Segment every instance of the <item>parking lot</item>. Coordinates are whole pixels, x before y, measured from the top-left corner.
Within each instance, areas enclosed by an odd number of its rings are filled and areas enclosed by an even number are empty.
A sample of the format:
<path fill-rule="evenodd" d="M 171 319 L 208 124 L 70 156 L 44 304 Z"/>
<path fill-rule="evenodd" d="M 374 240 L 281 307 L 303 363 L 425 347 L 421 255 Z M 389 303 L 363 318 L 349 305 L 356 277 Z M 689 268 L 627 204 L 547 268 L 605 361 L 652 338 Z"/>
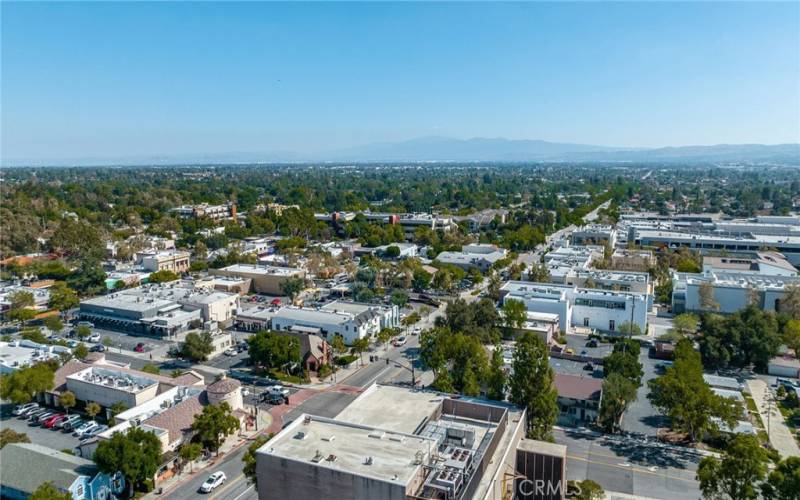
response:
<path fill-rule="evenodd" d="M 23 420 L 11 414 L 15 405 L 5 404 L 2 407 L 2 416 L 0 420 L 0 428 L 6 429 L 7 428 L 19 433 L 25 433 L 29 438 L 31 442 L 37 444 L 58 450 L 71 450 L 76 447 L 79 442 L 78 438 L 73 437 L 71 433 L 65 433 L 59 430 L 53 430 L 37 426 L 31 426 L 27 420 Z"/>
<path fill-rule="evenodd" d="M 613 350 L 613 345 L 609 343 L 603 343 L 598 341 L 598 347 L 587 347 L 586 345 L 589 340 L 588 336 L 571 334 L 572 335 L 566 335 L 567 341 L 567 348 L 572 349 L 576 355 L 583 355 L 596 358 L 603 358 L 609 355 Z"/>

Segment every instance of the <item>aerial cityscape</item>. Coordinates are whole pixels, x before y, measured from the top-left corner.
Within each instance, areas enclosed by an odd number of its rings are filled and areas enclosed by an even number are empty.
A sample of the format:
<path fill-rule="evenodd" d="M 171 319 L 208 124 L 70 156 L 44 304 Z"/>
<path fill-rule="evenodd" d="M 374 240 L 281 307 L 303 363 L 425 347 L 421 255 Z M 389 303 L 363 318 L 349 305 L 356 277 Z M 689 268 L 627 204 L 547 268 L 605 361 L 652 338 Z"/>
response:
<path fill-rule="evenodd" d="M 256 500 L 542 500 L 661 499 L 800 500 L 800 3 L 608 3 L 2 2 L 0 11 L 0 498 L 44 500 L 183 499 Z"/>

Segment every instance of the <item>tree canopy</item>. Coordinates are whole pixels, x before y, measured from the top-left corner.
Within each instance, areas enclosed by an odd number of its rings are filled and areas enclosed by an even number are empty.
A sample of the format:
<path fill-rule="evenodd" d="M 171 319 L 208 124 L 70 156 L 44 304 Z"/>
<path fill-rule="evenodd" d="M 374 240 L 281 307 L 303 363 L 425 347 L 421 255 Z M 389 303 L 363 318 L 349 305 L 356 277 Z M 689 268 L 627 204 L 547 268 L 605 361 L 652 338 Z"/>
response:
<path fill-rule="evenodd" d="M 552 368 L 549 364 L 547 347 L 538 336 L 530 332 L 525 332 L 517 340 L 512 363 L 513 373 L 509 379 L 510 401 L 526 409 L 527 415 L 527 436 L 532 439 L 549 440 L 552 436 L 552 428 L 556 421 L 558 415 L 557 394 L 554 384 L 554 374 Z"/>
<path fill-rule="evenodd" d="M 100 441 L 94 455 L 93 459 L 101 471 L 111 475 L 121 472 L 125 478 L 130 496 L 134 488 L 140 491 L 148 489 L 152 478 L 158 469 L 162 452 L 161 442 L 155 434 L 139 427 L 133 427 L 124 432 L 116 432 L 109 438 Z"/>

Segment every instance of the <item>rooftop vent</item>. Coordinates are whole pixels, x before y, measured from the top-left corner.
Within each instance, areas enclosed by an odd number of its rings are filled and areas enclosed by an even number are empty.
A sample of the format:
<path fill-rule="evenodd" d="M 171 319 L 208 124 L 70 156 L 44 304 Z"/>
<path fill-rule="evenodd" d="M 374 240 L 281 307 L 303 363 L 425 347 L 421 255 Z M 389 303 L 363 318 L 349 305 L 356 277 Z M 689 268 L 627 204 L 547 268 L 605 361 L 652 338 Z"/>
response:
<path fill-rule="evenodd" d="M 330 435 L 326 436 L 324 436 L 323 435 L 322 440 L 328 442 L 333 442 L 335 439 L 335 435 Z"/>
<path fill-rule="evenodd" d="M 373 463 L 373 457 L 369 456 L 370 457 L 367 457 L 364 463 L 366 465 L 372 465 Z"/>

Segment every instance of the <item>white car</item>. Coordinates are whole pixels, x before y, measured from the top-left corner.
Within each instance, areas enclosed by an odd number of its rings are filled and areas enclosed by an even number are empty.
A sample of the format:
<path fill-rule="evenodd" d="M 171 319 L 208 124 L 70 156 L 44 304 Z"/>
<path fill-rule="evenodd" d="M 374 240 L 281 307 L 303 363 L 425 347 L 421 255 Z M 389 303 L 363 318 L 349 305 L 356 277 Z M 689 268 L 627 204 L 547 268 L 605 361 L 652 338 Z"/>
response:
<path fill-rule="evenodd" d="M 208 479 L 201 485 L 199 491 L 202 493 L 208 493 L 212 491 L 224 483 L 227 479 L 225 473 L 221 471 L 217 471 L 210 475 Z"/>
<path fill-rule="evenodd" d="M 37 408 L 40 406 L 36 403 L 29 403 L 20 405 L 15 408 L 12 413 L 17 416 L 23 415 L 25 413 L 31 411 L 35 408 Z"/>
<path fill-rule="evenodd" d="M 98 333 L 93 333 L 88 337 L 88 341 L 91 342 L 100 342 L 101 338 L 100 334 Z"/>
<path fill-rule="evenodd" d="M 283 396 L 287 395 L 291 392 L 286 388 L 280 385 L 276 385 L 269 387 L 269 388 L 266 392 L 270 393 L 268 394 Z"/>
<path fill-rule="evenodd" d="M 407 340 L 408 339 L 404 336 L 400 336 L 394 340 L 394 345 L 398 347 L 406 344 Z"/>
<path fill-rule="evenodd" d="M 82 437 L 85 433 L 94 428 L 100 426 L 96 422 L 92 421 L 87 422 L 74 430 L 73 435 L 78 437 Z"/>
<path fill-rule="evenodd" d="M 236 356 L 238 355 L 238 351 L 237 350 L 233 348 L 230 348 L 224 351 L 224 353 L 225 355 L 230 356 Z"/>

